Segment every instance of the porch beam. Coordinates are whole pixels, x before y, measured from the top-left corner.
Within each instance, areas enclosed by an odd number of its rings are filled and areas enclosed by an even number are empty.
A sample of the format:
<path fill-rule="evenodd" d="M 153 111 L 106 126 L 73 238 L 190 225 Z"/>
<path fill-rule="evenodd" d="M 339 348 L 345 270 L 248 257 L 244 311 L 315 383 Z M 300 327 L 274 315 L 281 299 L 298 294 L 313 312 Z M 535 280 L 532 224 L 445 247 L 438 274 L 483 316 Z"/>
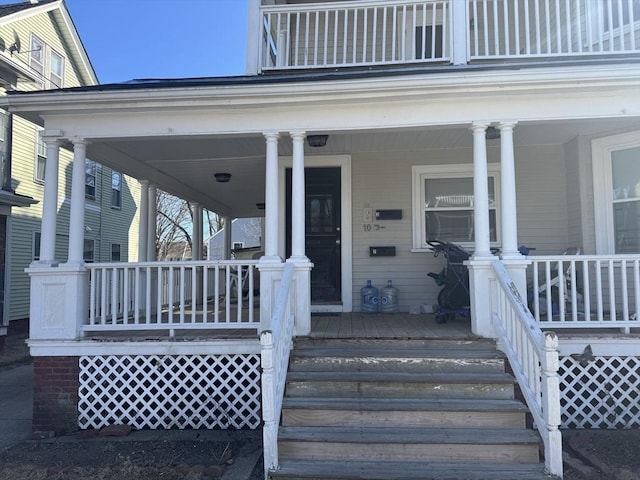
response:
<path fill-rule="evenodd" d="M 73 157 L 71 199 L 68 254 L 67 265 L 84 265 L 84 228 L 85 206 L 85 174 L 86 150 L 88 142 L 84 139 L 73 139 L 74 153 Z"/>
<path fill-rule="evenodd" d="M 41 228 L 41 237 L 39 259 L 37 263 L 52 266 L 56 264 L 55 255 L 57 220 L 58 177 L 59 173 L 59 158 L 60 140 L 57 138 L 49 138 L 45 136 L 44 140 L 47 152 L 45 174 L 43 213 Z"/>
<path fill-rule="evenodd" d="M 279 191 L 278 158 L 278 144 L 279 134 L 275 132 L 264 133 L 266 142 L 265 209 L 264 240 L 264 258 L 260 261 L 271 261 L 280 262 L 282 261 L 278 254 L 279 237 L 278 239 L 279 213 L 278 197 Z"/>
<path fill-rule="evenodd" d="M 148 226 L 149 204 L 149 196 L 148 192 L 149 182 L 146 180 L 139 180 L 140 186 L 140 193 L 139 224 L 139 234 L 138 257 L 138 262 L 143 262 L 147 261 Z"/>
<path fill-rule="evenodd" d="M 148 193 L 148 212 L 147 221 L 148 227 L 147 234 L 148 238 L 147 243 L 147 261 L 154 261 L 157 259 L 156 244 L 157 212 L 157 186 L 154 184 L 149 184 Z"/>
<path fill-rule="evenodd" d="M 291 200 L 292 218 L 291 260 L 303 262 L 308 262 L 305 252 L 305 183 L 304 160 L 304 141 L 307 134 L 303 131 L 294 131 L 290 132 L 293 143 L 292 174 L 292 196 Z"/>
<path fill-rule="evenodd" d="M 475 248 L 473 258 L 486 258 L 492 256 L 490 249 L 490 232 L 488 190 L 487 152 L 486 137 L 486 129 L 489 124 L 488 122 L 474 122 L 472 125 L 473 137 L 473 182 L 474 204 L 474 236 Z"/>

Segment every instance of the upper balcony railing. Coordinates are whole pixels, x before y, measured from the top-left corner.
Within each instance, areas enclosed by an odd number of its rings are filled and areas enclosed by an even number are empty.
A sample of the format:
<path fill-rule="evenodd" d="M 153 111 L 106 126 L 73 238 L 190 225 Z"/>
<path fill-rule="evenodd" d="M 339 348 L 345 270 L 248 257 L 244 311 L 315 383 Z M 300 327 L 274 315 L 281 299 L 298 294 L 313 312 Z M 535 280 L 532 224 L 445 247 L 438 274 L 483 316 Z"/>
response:
<path fill-rule="evenodd" d="M 432 62 L 461 64 L 482 60 L 624 54 L 637 53 L 640 49 L 640 0 L 373 0 L 263 6 L 260 63 L 262 71 L 276 70 L 325 68 L 426 63 Z"/>

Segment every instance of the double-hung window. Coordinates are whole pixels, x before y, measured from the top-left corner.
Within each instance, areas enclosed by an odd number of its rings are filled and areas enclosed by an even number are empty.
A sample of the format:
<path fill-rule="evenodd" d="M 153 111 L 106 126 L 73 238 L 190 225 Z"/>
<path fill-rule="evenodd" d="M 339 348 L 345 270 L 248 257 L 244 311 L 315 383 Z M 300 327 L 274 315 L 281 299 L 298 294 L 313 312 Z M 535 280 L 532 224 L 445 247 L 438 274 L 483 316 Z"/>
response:
<path fill-rule="evenodd" d="M 29 54 L 29 65 L 31 69 L 39 74 L 41 79 L 44 75 L 45 67 L 44 42 L 36 36 L 32 34 L 31 39 Z"/>
<path fill-rule="evenodd" d="M 40 129 L 37 131 L 36 146 L 36 154 L 34 172 L 34 181 L 40 183 L 44 183 L 45 179 L 46 161 L 47 152 L 46 145 L 43 139 L 44 130 Z"/>
<path fill-rule="evenodd" d="M 96 194 L 96 173 L 97 169 L 95 161 L 89 160 L 87 159 L 85 162 L 85 195 L 90 198 L 95 198 Z"/>
<path fill-rule="evenodd" d="M 640 252 L 640 131 L 639 131 L 592 140 L 592 159 L 594 182 L 594 209 L 596 229 L 596 250 L 598 254 L 619 254 Z"/>
<path fill-rule="evenodd" d="M 51 88 L 63 88 L 64 57 L 53 50 L 50 50 L 50 66 L 49 79 Z"/>
<path fill-rule="evenodd" d="M 474 199 L 472 165 L 449 165 L 445 166 L 414 166 L 412 170 L 413 180 L 413 250 L 421 250 L 429 248 L 428 242 L 436 240 L 450 242 L 470 247 L 474 244 Z M 499 189 L 498 167 L 490 165 L 488 177 L 488 197 L 490 233 L 490 242 L 495 245 L 499 243 Z"/>
<path fill-rule="evenodd" d="M 112 171 L 112 186 L 111 207 L 117 209 L 121 208 L 122 196 L 121 198 L 122 178 L 122 174 L 116 171 Z"/>

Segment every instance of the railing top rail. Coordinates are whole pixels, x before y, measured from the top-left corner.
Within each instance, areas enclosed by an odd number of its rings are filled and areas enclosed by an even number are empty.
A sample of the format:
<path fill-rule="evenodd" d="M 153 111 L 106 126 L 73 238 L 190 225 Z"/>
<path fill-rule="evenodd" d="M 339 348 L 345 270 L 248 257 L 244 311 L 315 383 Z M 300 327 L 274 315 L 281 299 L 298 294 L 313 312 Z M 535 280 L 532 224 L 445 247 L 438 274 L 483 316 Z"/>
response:
<path fill-rule="evenodd" d="M 408 5 L 439 4 L 449 3 L 451 0 L 370 0 L 366 1 L 356 0 L 333 3 L 322 2 L 306 4 L 287 4 L 279 5 L 261 6 L 261 11 L 264 13 L 289 12 L 318 11 L 329 11 L 351 9 L 361 9 L 375 7 L 388 7 Z"/>
<path fill-rule="evenodd" d="M 201 260 L 179 261 L 158 261 L 136 262 L 112 262 L 90 263 L 85 264 L 86 268 L 90 269 L 103 268 L 122 268 L 173 267 L 188 266 L 186 267 L 201 266 L 213 266 L 217 265 L 224 266 L 236 266 L 257 265 L 260 260 L 250 259 L 245 260 L 223 260 L 215 261 Z"/>
<path fill-rule="evenodd" d="M 532 255 L 527 257 L 528 260 L 535 261 L 571 261 L 575 260 L 586 261 L 606 261 L 610 260 L 619 261 L 625 260 L 630 261 L 636 261 L 640 260 L 640 254 L 616 254 L 600 255 L 592 254 L 588 255 L 582 254 L 577 255 Z"/>
<path fill-rule="evenodd" d="M 496 273 L 496 278 L 502 287 L 507 291 L 511 292 L 513 295 L 505 295 L 511 305 L 516 311 L 525 324 L 527 337 L 532 341 L 537 351 L 538 355 L 542 355 L 544 351 L 545 347 L 544 333 L 529 310 L 525 302 L 521 297 L 516 287 L 503 264 L 499 261 L 492 262 L 494 272 Z"/>

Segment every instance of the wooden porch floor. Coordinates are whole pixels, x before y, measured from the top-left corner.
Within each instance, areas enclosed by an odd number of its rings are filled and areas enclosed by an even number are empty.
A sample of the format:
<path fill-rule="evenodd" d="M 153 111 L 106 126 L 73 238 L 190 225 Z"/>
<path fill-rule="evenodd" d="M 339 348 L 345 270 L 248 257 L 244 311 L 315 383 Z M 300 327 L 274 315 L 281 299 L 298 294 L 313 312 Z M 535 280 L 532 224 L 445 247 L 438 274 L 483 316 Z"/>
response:
<path fill-rule="evenodd" d="M 444 324 L 437 324 L 433 314 L 409 314 L 405 313 L 389 314 L 366 314 L 354 312 L 355 313 L 329 314 L 312 314 L 311 338 L 451 338 L 472 337 L 469 318 L 458 317 Z"/>
<path fill-rule="evenodd" d="M 315 338 L 454 338 L 472 337 L 469 318 L 458 317 L 444 324 L 437 324 L 433 314 L 410 314 L 406 313 L 386 314 L 366 314 L 355 312 L 354 313 L 312 314 L 312 329 L 310 337 Z M 222 330 L 212 329 L 180 329 L 178 325 L 173 325 L 175 332 L 173 337 L 169 337 L 169 329 L 135 330 L 88 332 L 84 339 L 107 341 L 160 341 L 170 339 L 181 341 L 199 341 L 221 339 L 257 339 L 257 331 L 253 329 L 226 329 Z M 255 311 L 256 319 L 260 313 Z"/>

